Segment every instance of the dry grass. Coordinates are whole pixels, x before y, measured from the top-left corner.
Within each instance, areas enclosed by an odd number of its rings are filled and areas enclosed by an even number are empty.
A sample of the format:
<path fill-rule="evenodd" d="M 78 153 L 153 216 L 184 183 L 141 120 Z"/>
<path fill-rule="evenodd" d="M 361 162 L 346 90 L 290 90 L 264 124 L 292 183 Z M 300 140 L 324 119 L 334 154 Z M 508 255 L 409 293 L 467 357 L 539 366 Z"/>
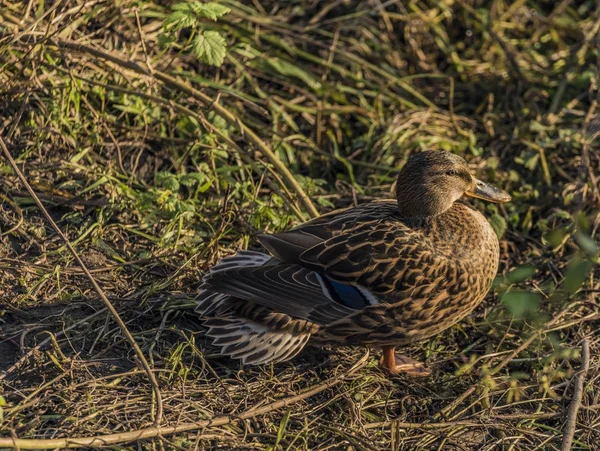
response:
<path fill-rule="evenodd" d="M 59 448 L 70 445 L 165 449 L 533 450 L 569 448 L 564 432 L 574 431 L 572 449 L 597 449 L 600 438 L 600 327 L 598 230 L 600 226 L 598 84 L 600 8 L 594 2 L 466 1 L 221 2 L 232 10 L 215 22 L 204 19 L 172 36 L 176 41 L 162 45 L 163 21 L 177 2 L 125 1 L 5 2 L 0 10 L 0 113 L 3 140 L 50 214 L 71 241 L 146 356 L 159 383 L 163 416 L 157 419 L 157 402 L 147 375 L 136 362 L 130 344 L 55 231 L 48 224 L 5 158 L 0 164 L 0 446 Z M 308 350 L 289 363 L 248 369 L 214 354 L 190 305 L 203 270 L 237 249 L 257 246 L 252 237 L 258 230 L 278 231 L 319 211 L 388 196 L 395 173 L 410 152 L 427 148 L 451 150 L 465 156 L 476 172 L 512 193 L 514 201 L 502 208 L 480 204 L 502 237 L 501 273 L 483 306 L 461 325 L 406 351 L 434 368 L 432 378 L 388 377 L 377 368 L 377 357 L 362 349 Z M 201 31 L 216 31 L 229 43 L 223 66 L 216 68 L 197 58 L 186 43 Z M 589 346 L 589 359 L 580 358 L 585 338 Z M 81 443 L 77 437 L 107 437 Z"/>

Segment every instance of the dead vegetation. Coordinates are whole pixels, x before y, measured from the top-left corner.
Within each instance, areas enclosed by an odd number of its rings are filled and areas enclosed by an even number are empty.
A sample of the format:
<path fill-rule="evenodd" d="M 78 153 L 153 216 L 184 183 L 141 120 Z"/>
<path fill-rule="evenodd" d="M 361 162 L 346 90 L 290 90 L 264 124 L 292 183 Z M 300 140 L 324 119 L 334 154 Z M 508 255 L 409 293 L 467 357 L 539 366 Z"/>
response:
<path fill-rule="evenodd" d="M 67 446 L 164 449 L 449 450 L 597 449 L 600 438 L 600 326 L 598 230 L 600 226 L 598 86 L 600 9 L 594 1 L 455 1 L 219 2 L 223 7 L 200 14 L 180 1 L 4 2 L 0 8 L 0 114 L 3 141 L 47 211 L 72 244 L 124 322 L 121 328 L 4 156 L 0 166 L 0 448 L 63 448 Z M 377 368 L 376 357 L 361 349 L 309 350 L 287 364 L 246 369 L 213 353 L 190 306 L 203 271 L 225 255 L 257 243 L 251 238 L 258 230 L 281 230 L 318 212 L 388 195 L 397 170 L 410 152 L 427 148 L 450 150 L 465 156 L 476 173 L 511 192 L 514 200 L 504 208 L 480 205 L 502 238 L 501 272 L 483 307 L 459 326 L 408 351 L 435 369 L 431 379 L 389 378 Z M 140 347 L 159 385 L 159 398 L 126 336 L 125 328 Z"/>

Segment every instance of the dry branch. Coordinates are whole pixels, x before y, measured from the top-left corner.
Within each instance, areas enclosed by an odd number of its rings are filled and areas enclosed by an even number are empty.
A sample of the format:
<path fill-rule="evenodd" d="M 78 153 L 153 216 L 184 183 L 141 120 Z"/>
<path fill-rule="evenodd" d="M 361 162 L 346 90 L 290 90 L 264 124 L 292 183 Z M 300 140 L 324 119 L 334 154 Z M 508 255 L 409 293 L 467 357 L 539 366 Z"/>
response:
<path fill-rule="evenodd" d="M 561 451 L 567 451 L 571 449 L 577 422 L 577 415 L 581 405 L 583 393 L 584 383 L 589 369 L 590 359 L 589 341 L 587 338 L 583 340 L 582 347 L 582 365 L 580 370 L 575 379 L 575 384 L 573 397 L 570 403 L 567 415 L 567 419 L 565 424 L 563 438 L 561 447 Z"/>

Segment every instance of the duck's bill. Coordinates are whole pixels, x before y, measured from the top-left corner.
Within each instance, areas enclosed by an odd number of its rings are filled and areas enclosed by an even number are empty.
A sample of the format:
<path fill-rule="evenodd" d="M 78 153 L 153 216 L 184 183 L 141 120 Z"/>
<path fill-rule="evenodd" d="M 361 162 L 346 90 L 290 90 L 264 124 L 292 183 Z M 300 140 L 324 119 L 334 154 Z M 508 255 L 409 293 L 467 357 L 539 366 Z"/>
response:
<path fill-rule="evenodd" d="M 480 180 L 474 178 L 473 180 L 474 182 L 472 188 L 464 193 L 468 196 L 496 203 L 502 203 L 507 202 L 511 200 L 511 196 L 504 191 L 492 185 L 486 183 Z"/>

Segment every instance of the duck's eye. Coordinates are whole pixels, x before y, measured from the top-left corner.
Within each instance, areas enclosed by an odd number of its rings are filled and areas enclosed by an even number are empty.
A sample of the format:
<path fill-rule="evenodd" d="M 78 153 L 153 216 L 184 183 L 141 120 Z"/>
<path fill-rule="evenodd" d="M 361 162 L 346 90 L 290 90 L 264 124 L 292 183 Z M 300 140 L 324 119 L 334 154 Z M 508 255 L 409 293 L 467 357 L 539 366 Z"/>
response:
<path fill-rule="evenodd" d="M 454 176 L 457 175 L 457 171 L 455 170 L 448 170 L 446 173 L 446 175 Z"/>

